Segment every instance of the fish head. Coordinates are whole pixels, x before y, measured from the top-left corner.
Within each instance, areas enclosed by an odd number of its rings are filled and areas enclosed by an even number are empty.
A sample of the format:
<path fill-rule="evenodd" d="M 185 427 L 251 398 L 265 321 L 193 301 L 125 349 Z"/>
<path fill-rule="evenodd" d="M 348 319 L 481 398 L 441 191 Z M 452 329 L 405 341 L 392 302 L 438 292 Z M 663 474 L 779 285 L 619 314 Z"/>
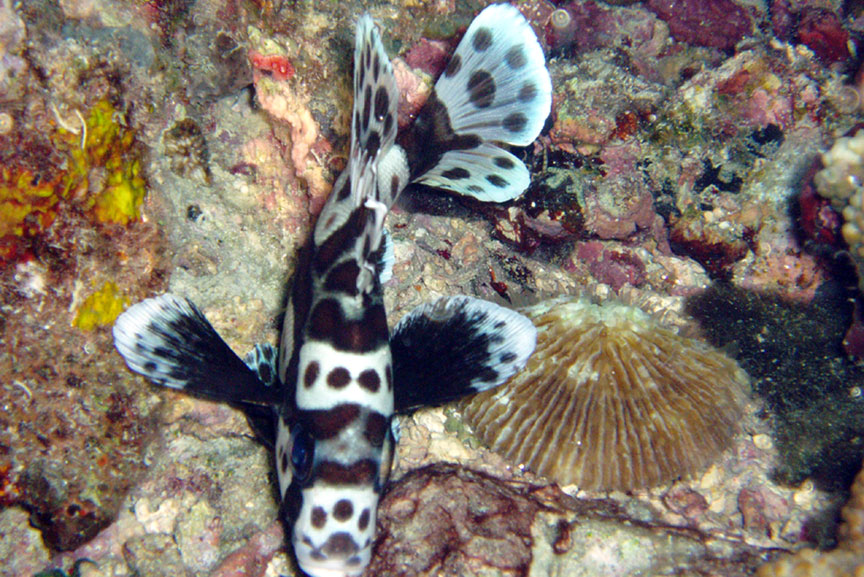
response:
<path fill-rule="evenodd" d="M 284 493 L 283 505 L 298 566 L 311 577 L 350 577 L 361 574 L 370 561 L 375 537 L 377 505 L 391 468 L 393 440 L 389 419 L 382 419 L 380 414 L 350 403 L 321 414 L 308 414 L 290 431 L 290 481 Z M 338 425 L 338 434 L 331 434 Z"/>

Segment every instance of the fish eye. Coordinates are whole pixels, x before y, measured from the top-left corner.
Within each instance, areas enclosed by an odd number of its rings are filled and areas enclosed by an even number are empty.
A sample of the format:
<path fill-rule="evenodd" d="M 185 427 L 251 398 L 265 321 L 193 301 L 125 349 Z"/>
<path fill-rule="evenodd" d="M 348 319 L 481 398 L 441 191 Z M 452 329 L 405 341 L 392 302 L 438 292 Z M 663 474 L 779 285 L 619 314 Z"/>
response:
<path fill-rule="evenodd" d="M 303 481 L 307 479 L 311 470 L 314 454 L 314 441 L 310 434 L 301 425 L 296 426 L 292 436 L 294 440 L 291 455 L 291 461 L 295 476 L 298 480 Z"/>

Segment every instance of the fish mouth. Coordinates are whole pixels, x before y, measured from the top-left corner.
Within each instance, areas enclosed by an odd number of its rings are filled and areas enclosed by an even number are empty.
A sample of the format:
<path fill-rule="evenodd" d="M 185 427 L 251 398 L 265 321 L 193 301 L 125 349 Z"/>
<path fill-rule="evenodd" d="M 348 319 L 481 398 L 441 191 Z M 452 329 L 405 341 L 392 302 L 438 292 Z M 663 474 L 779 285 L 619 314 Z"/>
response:
<path fill-rule="evenodd" d="M 325 558 L 319 553 L 315 556 L 316 550 L 309 550 L 304 546 L 305 551 L 295 551 L 298 564 L 302 571 L 311 577 L 359 577 L 371 560 L 371 547 L 365 549 L 348 558 Z"/>
<path fill-rule="evenodd" d="M 339 532 L 330 536 L 323 545 L 316 547 L 307 538 L 294 545 L 295 553 L 298 564 L 303 571 L 311 577 L 356 577 L 362 574 L 371 559 L 371 544 L 364 547 L 358 547 L 350 534 Z"/>

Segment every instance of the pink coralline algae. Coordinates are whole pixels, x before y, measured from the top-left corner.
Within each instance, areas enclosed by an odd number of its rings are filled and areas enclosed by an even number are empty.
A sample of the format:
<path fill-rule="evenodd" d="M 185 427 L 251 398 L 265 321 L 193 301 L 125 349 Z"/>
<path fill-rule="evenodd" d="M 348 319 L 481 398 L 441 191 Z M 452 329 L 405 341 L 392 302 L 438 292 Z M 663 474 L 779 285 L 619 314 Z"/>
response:
<path fill-rule="evenodd" d="M 398 124 L 400 129 L 411 125 L 431 93 L 431 84 L 423 79 L 421 74 L 417 73 L 405 59 L 397 58 L 392 61 L 395 76 L 400 95 L 400 100 L 398 110 Z"/>
<path fill-rule="evenodd" d="M 731 50 L 745 36 L 752 32 L 753 26 L 750 16 L 744 8 L 729 0 L 648 0 L 647 7 L 667 23 L 672 34 L 677 40 L 691 44 L 724 50 Z"/>
<path fill-rule="evenodd" d="M 647 74 L 657 61 L 651 62 L 665 46 L 666 35 L 660 31 L 665 27 L 658 27 L 656 15 L 641 9 L 611 9 L 605 5 L 590 0 L 568 2 L 553 12 L 548 19 L 543 35 L 546 45 L 552 50 L 564 50 L 572 46 L 582 53 L 614 46 L 620 47 L 631 58 L 631 63 L 640 73 Z"/>
<path fill-rule="evenodd" d="M 264 55 L 252 50 L 249 54 L 250 60 L 256 71 L 268 73 L 277 81 L 283 81 L 292 77 L 295 73 L 295 68 L 285 56 L 273 54 L 274 55 Z"/>
<path fill-rule="evenodd" d="M 579 260 L 588 264 L 590 272 L 599 282 L 609 285 L 617 293 L 624 285 L 640 286 L 645 280 L 645 266 L 641 259 L 628 249 L 614 249 L 606 248 L 600 241 L 587 241 L 578 247 L 576 255 Z"/>
<path fill-rule="evenodd" d="M 824 244 L 839 248 L 843 246 L 841 234 L 842 219 L 840 214 L 832 207 L 830 199 L 823 197 L 819 194 L 813 181 L 815 174 L 823 168 L 821 160 L 816 158 L 803 180 L 803 184 L 799 198 L 799 206 L 800 212 L 799 221 L 806 238 L 820 244 Z"/>
<path fill-rule="evenodd" d="M 429 40 L 425 38 L 421 38 L 419 42 L 408 51 L 405 55 L 405 61 L 411 68 L 418 69 L 434 77 L 440 75 L 449 60 L 454 48 L 450 43 L 437 40 Z"/>
<path fill-rule="evenodd" d="M 546 40 L 551 49 L 563 48 L 569 43 L 576 43 L 581 51 L 593 50 L 611 44 L 610 40 L 618 35 L 619 24 L 612 15 L 609 9 L 599 6 L 594 2 L 590 0 L 586 2 L 570 2 L 554 13 L 551 18 L 546 30 Z"/>
<path fill-rule="evenodd" d="M 771 29 L 774 35 L 779 39 L 787 42 L 792 36 L 797 18 L 797 14 L 792 10 L 791 0 L 772 0 L 769 11 L 771 18 Z"/>

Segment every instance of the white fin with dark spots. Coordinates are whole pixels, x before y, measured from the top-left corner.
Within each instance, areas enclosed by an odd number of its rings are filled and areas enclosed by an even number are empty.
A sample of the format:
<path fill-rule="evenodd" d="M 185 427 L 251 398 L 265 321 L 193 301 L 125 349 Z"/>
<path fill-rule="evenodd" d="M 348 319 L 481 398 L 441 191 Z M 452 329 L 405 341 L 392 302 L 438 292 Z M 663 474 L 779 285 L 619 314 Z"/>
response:
<path fill-rule="evenodd" d="M 430 121 L 431 125 L 448 128 L 452 135 L 435 144 L 444 148 L 437 163 L 414 181 L 488 201 L 501 202 L 515 198 L 527 188 L 530 180 L 528 171 L 522 162 L 492 143 L 498 142 L 516 146 L 527 146 L 537 138 L 550 112 L 552 87 L 541 46 L 529 24 L 516 8 L 508 4 L 495 4 L 486 8 L 473 21 L 444 72 L 435 85 L 435 113 L 447 117 Z"/>
<path fill-rule="evenodd" d="M 396 412 L 404 412 L 418 407 L 440 404 L 500 385 L 523 367 L 535 349 L 537 331 L 529 319 L 514 311 L 480 299 L 461 295 L 442 298 L 415 308 L 396 325 L 391 336 Z"/>
<path fill-rule="evenodd" d="M 369 14 L 364 14 L 358 21 L 355 40 L 354 65 L 354 100 L 352 140 L 352 151 L 357 147 L 374 159 L 381 151 L 387 151 L 395 141 L 397 129 L 397 118 L 394 114 L 398 105 L 399 93 L 392 66 L 381 41 L 377 27 Z"/>
<path fill-rule="evenodd" d="M 495 4 L 486 8 L 473 20 L 446 69 L 435 85 L 436 94 L 447 109 L 453 131 L 457 134 L 475 134 L 484 140 L 501 142 L 518 146 L 526 146 L 534 140 L 542 129 L 551 108 L 551 83 L 542 49 L 532 29 L 518 9 L 508 4 Z"/>
<path fill-rule="evenodd" d="M 144 300 L 131 307 L 119 316 L 113 327 L 115 346 L 126 362 L 130 369 L 146 377 L 155 384 L 182 390 L 212 399 L 236 403 L 276 406 L 281 402 L 280 392 L 274 387 L 268 387 L 223 340 L 204 316 L 190 300 L 170 294 Z"/>
<path fill-rule="evenodd" d="M 354 102 L 352 115 L 350 155 L 348 168 L 340 175 L 320 216 L 314 232 L 314 240 L 317 246 L 323 245 L 327 238 L 342 226 L 356 209 L 365 203 L 379 201 L 388 209 L 393 203 L 388 190 L 378 194 L 378 160 L 390 154 L 397 134 L 397 111 L 399 95 L 391 63 L 383 47 L 377 27 L 369 14 L 364 14 L 358 22 L 355 41 L 354 64 Z"/>
<path fill-rule="evenodd" d="M 384 220 L 398 194 L 404 187 L 408 179 L 407 161 L 403 149 L 394 146 L 397 130 L 397 111 L 399 94 L 392 66 L 381 41 L 379 33 L 371 17 L 367 13 L 358 20 L 354 59 L 354 105 L 351 124 L 351 147 L 348 168 L 338 179 L 315 227 L 313 238 L 316 247 L 326 247 L 327 263 L 321 268 L 329 268 L 331 264 L 344 263 L 344 257 L 355 259 L 360 269 L 356 284 L 357 293 L 368 293 L 374 282 L 383 236 Z"/>
<path fill-rule="evenodd" d="M 376 266 L 379 282 L 381 286 L 393 278 L 393 268 L 395 264 L 395 252 L 392 237 L 386 227 L 383 231 L 383 237 L 381 246 L 379 250 L 381 256 L 376 261 Z"/>
<path fill-rule="evenodd" d="M 472 196 L 483 202 L 494 202 L 499 203 L 511 200 L 526 190 L 530 183 L 530 173 L 521 161 L 513 155 L 497 146 L 488 143 L 484 143 L 476 148 L 463 150 L 452 150 L 445 153 L 440 162 L 422 177 L 423 184 Z"/>

